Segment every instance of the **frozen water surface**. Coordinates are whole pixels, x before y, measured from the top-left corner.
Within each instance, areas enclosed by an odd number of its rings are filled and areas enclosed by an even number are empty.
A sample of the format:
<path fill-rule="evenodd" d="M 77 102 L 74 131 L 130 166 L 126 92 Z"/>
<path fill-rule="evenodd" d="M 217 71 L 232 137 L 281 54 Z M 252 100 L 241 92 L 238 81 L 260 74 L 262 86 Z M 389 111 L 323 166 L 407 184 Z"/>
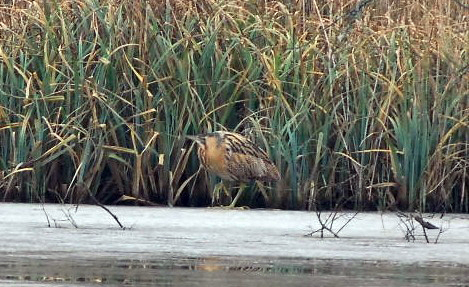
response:
<path fill-rule="evenodd" d="M 315 213 L 300 211 L 256 210 L 229 210 L 213 208 L 178 208 L 109 206 L 128 229 L 120 230 L 115 221 L 102 209 L 96 206 L 81 205 L 76 212 L 73 206 L 51 205 L 16 204 L 0 204 L 0 286 L 91 286 L 95 285 L 118 286 L 348 286 L 469 286 L 469 215 L 447 214 L 441 220 L 438 216 L 428 220 L 445 229 L 437 244 L 427 244 L 420 235 L 415 242 L 407 242 L 397 215 L 390 213 L 361 213 L 335 238 L 326 233 L 327 238 L 304 236 L 319 226 Z M 436 237 L 439 230 L 431 230 L 427 233 L 432 242 Z M 345 217 L 336 222 L 338 228 Z M 72 219 L 78 228 L 71 224 Z M 52 227 L 48 227 L 48 218 Z"/>

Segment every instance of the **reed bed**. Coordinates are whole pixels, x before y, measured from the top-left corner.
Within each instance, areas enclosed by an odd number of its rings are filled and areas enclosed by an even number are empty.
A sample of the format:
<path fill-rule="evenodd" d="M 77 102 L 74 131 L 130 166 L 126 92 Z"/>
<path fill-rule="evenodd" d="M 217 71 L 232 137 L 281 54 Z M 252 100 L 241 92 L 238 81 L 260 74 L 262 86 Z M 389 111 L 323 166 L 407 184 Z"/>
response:
<path fill-rule="evenodd" d="M 469 7 L 457 0 L 355 1 L 336 0 L 265 1 L 90 0 L 20 1 L 10 0 L 0 6 L 0 196 L 5 201 L 87 202 L 91 193 L 103 203 L 154 203 L 185 206 L 207 206 L 215 202 L 211 191 L 217 179 L 201 171 L 193 146 L 183 136 L 224 129 L 245 134 L 267 151 L 281 172 L 283 180 L 270 186 L 253 184 L 240 202 L 247 206 L 292 209 L 331 209 L 339 207 L 360 210 L 404 209 L 426 211 L 468 212 L 469 36 Z"/>

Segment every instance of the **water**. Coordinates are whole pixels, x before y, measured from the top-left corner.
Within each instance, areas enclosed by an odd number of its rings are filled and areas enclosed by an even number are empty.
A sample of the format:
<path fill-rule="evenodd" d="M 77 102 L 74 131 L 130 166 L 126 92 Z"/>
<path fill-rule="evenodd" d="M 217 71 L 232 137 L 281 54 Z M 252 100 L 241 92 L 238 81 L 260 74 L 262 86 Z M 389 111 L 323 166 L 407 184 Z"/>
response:
<path fill-rule="evenodd" d="M 0 286 L 22 285 L 37 286 L 66 286 L 104 284 L 108 286 L 248 286 L 440 286 L 444 285 L 455 286 L 467 286 L 469 281 L 465 274 L 466 267 L 459 265 L 421 265 L 393 264 L 389 262 L 363 262 L 343 260 L 299 260 L 280 258 L 271 259 L 263 258 L 211 258 L 173 258 L 141 260 L 103 258 L 98 260 L 94 259 L 57 260 L 43 259 L 27 260 L 14 257 L 2 262 L 0 276 Z"/>
<path fill-rule="evenodd" d="M 171 258 L 147 260 L 115 259 L 105 259 L 57 260 L 43 259 L 27 260 L 15 257 L 2 262 L 0 276 L 0 286 L 9 286 L 17 284 L 23 286 L 27 283 L 31 286 L 64 286 L 104 284 L 110 286 L 272 286 L 436 286 L 448 285 L 457 286 L 467 286 L 469 281 L 464 272 L 468 270 L 463 266 L 433 265 L 404 265 L 387 262 L 362 262 L 342 260 L 297 260 L 278 258 L 273 259 L 261 258 L 211 258 Z"/>
<path fill-rule="evenodd" d="M 121 230 L 103 210 L 94 206 L 80 206 L 77 210 L 58 205 L 41 205 L 18 204 L 0 204 L 0 286 L 212 286 L 469 286 L 469 216 L 455 215 L 432 219 L 432 223 L 444 225 L 446 230 L 441 236 L 438 244 L 426 244 L 420 236 L 414 243 L 405 241 L 397 217 L 393 214 L 363 213 L 341 232 L 339 239 L 304 236 L 316 226 L 314 214 L 295 211 L 198 209 L 174 208 L 109 207 L 130 230 Z M 46 214 L 54 227 L 48 228 Z M 437 236 L 429 233 L 430 240 Z"/>

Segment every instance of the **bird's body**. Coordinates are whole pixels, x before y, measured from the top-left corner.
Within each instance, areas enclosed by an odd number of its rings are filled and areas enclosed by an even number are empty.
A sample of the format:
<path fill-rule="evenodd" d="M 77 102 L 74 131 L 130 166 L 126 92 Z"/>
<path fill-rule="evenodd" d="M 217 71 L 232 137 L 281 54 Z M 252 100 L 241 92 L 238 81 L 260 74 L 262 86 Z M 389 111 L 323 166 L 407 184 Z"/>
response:
<path fill-rule="evenodd" d="M 246 183 L 256 180 L 272 182 L 280 180 L 280 173 L 276 167 L 265 152 L 244 136 L 231 132 L 218 131 L 195 136 L 188 136 L 188 138 L 194 140 L 198 146 L 198 156 L 201 163 L 207 171 L 211 172 L 225 180 Z"/>
<path fill-rule="evenodd" d="M 212 133 L 204 134 L 193 137 L 189 136 L 189 138 L 195 140 L 198 145 L 198 157 L 205 169 L 217 175 L 223 179 L 231 181 L 245 182 L 246 183 L 254 180 L 269 181 L 279 181 L 280 175 L 276 167 L 265 152 L 245 137 L 238 134 L 229 132 L 218 131 Z"/>

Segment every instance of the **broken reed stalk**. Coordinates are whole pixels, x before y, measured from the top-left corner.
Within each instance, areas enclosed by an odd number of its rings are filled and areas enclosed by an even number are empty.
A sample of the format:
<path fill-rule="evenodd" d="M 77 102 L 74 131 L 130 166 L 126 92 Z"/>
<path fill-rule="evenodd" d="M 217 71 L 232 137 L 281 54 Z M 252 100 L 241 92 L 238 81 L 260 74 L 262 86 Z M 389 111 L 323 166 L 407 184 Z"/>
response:
<path fill-rule="evenodd" d="M 117 216 L 104 205 L 100 203 L 98 199 L 93 195 L 89 189 L 90 188 L 85 187 L 88 192 L 88 194 L 95 204 L 97 205 L 106 211 L 117 223 L 122 230 L 128 229 L 126 227 L 122 225 Z"/>

